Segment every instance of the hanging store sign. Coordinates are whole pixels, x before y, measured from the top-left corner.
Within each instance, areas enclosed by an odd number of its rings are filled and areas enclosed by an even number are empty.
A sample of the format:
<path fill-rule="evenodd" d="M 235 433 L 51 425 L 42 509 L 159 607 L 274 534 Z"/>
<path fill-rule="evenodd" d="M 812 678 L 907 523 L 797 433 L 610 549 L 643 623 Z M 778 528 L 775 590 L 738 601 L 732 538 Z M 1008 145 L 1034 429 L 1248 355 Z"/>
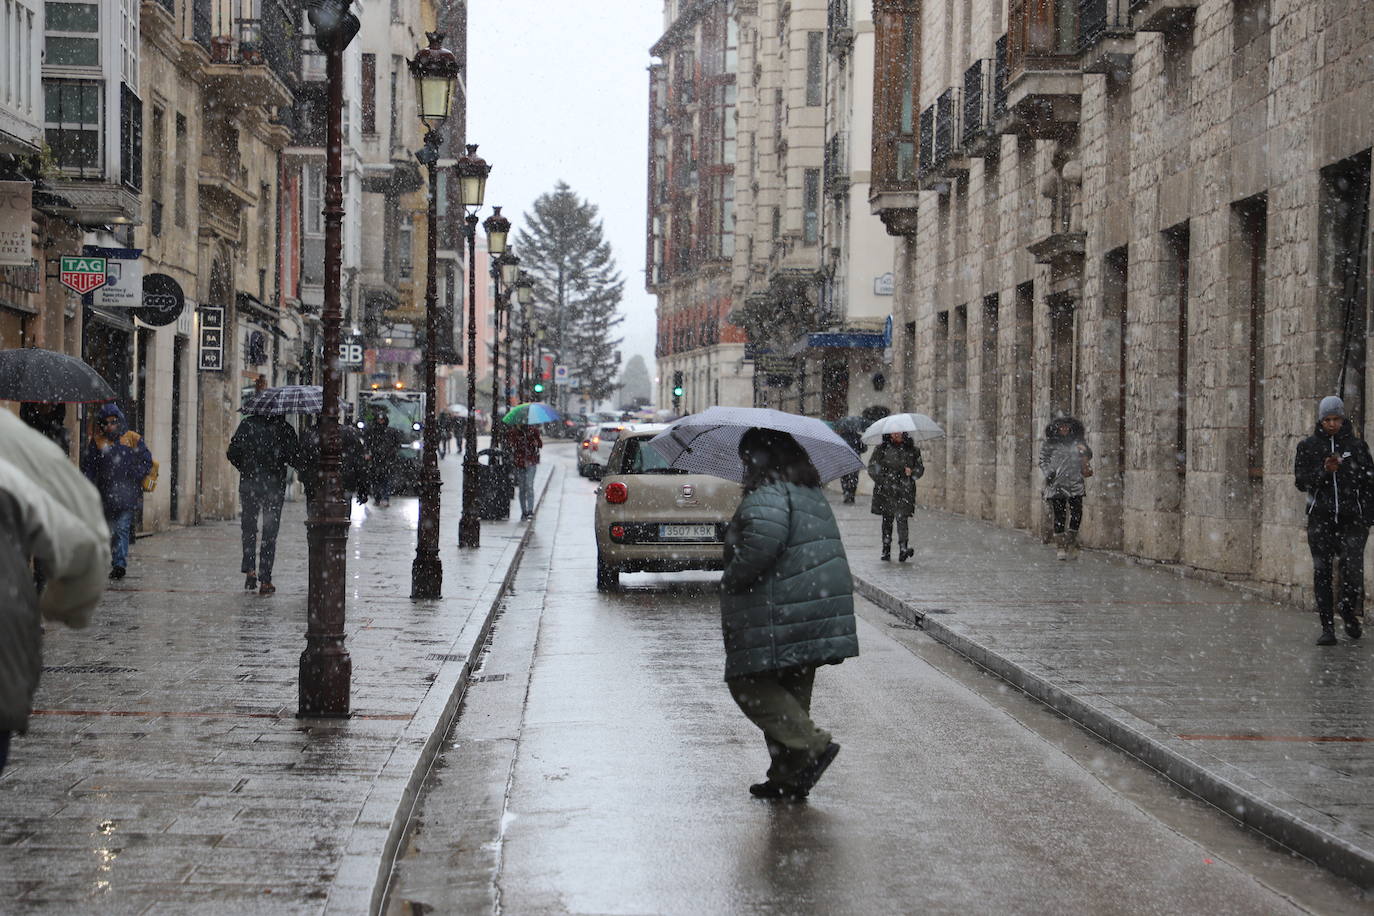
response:
<path fill-rule="evenodd" d="M 156 327 L 163 327 L 176 323 L 184 311 L 185 299 L 183 291 L 175 279 L 165 274 L 155 273 L 143 277 L 143 292 L 142 303 L 135 313 L 136 317 L 145 324 Z"/>
<path fill-rule="evenodd" d="M 60 259 L 59 280 L 61 284 L 82 295 L 89 294 L 107 283 L 107 263 L 104 257 L 64 257 Z"/>
<path fill-rule="evenodd" d="M 203 371 L 224 371 L 224 308 L 217 306 L 205 306 L 200 309 L 201 323 L 199 346 L 199 368 Z"/>
<path fill-rule="evenodd" d="M 346 337 L 339 345 L 339 361 L 342 368 L 353 370 L 361 369 L 364 365 L 365 341 L 363 337 L 359 335 Z"/>
<path fill-rule="evenodd" d="M 88 245 L 83 247 L 83 253 L 89 257 L 103 258 L 107 263 L 107 282 L 91 293 L 88 305 L 106 308 L 139 308 L 144 304 L 142 249 L 109 248 Z"/>
<path fill-rule="evenodd" d="M 0 267 L 29 267 L 32 256 L 32 183 L 24 181 L 0 181 Z"/>

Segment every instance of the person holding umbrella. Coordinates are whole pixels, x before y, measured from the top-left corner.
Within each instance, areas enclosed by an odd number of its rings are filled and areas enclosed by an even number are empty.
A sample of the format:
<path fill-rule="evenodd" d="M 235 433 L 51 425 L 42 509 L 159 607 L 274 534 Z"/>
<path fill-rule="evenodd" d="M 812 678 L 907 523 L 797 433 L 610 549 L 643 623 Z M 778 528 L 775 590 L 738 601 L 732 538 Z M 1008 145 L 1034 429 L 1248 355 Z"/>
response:
<path fill-rule="evenodd" d="M 111 403 L 103 406 L 97 416 L 96 430 L 88 441 L 80 463 L 81 470 L 96 487 L 101 496 L 104 513 L 111 532 L 111 579 L 125 578 L 134 517 L 143 499 L 143 482 L 152 469 L 154 461 L 149 450 L 139 434 L 129 429 L 125 416 L 118 406 Z"/>
<path fill-rule="evenodd" d="M 283 415 L 290 405 L 265 398 L 274 389 L 267 389 L 254 397 L 242 408 L 247 414 L 236 430 L 227 449 L 228 460 L 240 472 L 241 534 L 242 555 L 241 570 L 245 575 L 245 590 L 257 589 L 260 595 L 267 596 L 275 593 L 276 589 L 272 581 L 276 547 L 286 489 L 288 465 L 299 470 L 303 467 L 298 436 Z M 261 525 L 261 548 L 257 545 Z"/>
<path fill-rule="evenodd" d="M 890 562 L 894 521 L 899 545 L 898 562 L 906 562 L 915 552 L 909 545 L 909 520 L 915 511 L 915 480 L 923 476 L 924 468 L 921 453 L 906 431 L 889 433 L 875 449 L 867 467 L 868 473 L 875 483 L 870 512 L 881 517 L 882 560 Z"/>
<path fill-rule="evenodd" d="M 530 402 L 514 406 L 501 420 L 510 427 L 506 432 L 507 444 L 511 451 L 523 520 L 531 519 L 534 515 L 535 495 L 535 480 L 542 450 L 542 438 L 538 425 L 559 420 L 561 415 L 541 402 Z"/>
<path fill-rule="evenodd" d="M 1078 537 L 1083 511 L 1083 500 L 1086 492 L 1085 479 L 1092 474 L 1090 460 L 1094 453 L 1086 443 L 1083 424 L 1072 416 L 1061 416 L 1052 421 L 1046 429 L 1046 437 L 1040 452 L 1039 465 L 1045 478 L 1044 497 L 1050 504 L 1056 548 L 1056 560 L 1076 559 L 1078 554 Z"/>
<path fill-rule="evenodd" d="M 835 429 L 839 436 L 860 456 L 867 450 L 867 446 L 862 440 L 862 434 L 866 426 L 861 416 L 847 416 L 835 422 Z M 859 480 L 859 471 L 842 476 L 841 483 L 844 504 L 855 504 Z"/>

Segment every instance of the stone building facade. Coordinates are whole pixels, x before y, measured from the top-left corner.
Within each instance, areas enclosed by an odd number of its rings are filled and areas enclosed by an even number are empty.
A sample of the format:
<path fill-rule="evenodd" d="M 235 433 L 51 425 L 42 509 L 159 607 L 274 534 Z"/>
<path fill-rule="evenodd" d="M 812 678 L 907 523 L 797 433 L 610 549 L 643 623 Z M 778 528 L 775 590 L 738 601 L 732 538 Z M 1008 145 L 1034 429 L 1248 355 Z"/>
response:
<path fill-rule="evenodd" d="M 1314 425 L 1317 398 L 1341 392 L 1358 427 L 1364 427 L 1371 390 L 1367 368 L 1370 175 L 1374 101 L 1374 5 L 1334 0 L 875 0 L 878 52 L 871 207 L 898 240 L 894 361 L 901 407 L 934 415 L 949 435 L 927 446 L 923 502 L 1007 525 L 1039 529 L 1045 522 L 1035 455 L 1051 417 L 1069 411 L 1084 420 L 1095 456 L 1083 534 L 1086 544 L 1259 585 L 1275 595 L 1303 601 L 1311 578 L 1300 499 L 1290 477 L 1294 446 Z"/>
<path fill-rule="evenodd" d="M 655 394 L 657 406 L 692 413 L 713 405 L 747 405 L 752 403 L 752 366 L 746 356 L 744 331 L 730 318 L 737 300 L 732 295 L 731 260 L 735 252 L 738 183 L 738 75 L 741 62 L 738 26 L 736 0 L 666 0 L 664 34 L 650 51 L 659 61 L 650 67 L 650 102 L 646 286 L 658 298 L 656 356 L 659 378 Z M 684 393 L 676 402 L 671 391 L 679 383 Z"/>

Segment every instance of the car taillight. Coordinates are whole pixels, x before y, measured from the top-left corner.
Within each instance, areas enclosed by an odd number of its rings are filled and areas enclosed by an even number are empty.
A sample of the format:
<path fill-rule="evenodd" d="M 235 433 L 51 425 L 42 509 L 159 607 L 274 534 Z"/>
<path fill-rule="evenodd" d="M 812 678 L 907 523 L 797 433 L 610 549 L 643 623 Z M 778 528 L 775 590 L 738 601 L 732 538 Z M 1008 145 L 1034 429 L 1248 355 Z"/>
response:
<path fill-rule="evenodd" d="M 580 446 L 584 449 L 588 449 L 590 446 L 589 440 L 583 440 Z"/>
<path fill-rule="evenodd" d="M 613 540 L 620 542 L 624 540 L 626 531 L 624 526 L 620 525 L 613 525 L 610 529 L 610 535 Z"/>
<path fill-rule="evenodd" d="M 605 492 L 606 502 L 613 504 L 621 504 L 626 502 L 628 498 L 628 489 L 627 485 L 621 482 L 614 482 L 607 486 Z"/>

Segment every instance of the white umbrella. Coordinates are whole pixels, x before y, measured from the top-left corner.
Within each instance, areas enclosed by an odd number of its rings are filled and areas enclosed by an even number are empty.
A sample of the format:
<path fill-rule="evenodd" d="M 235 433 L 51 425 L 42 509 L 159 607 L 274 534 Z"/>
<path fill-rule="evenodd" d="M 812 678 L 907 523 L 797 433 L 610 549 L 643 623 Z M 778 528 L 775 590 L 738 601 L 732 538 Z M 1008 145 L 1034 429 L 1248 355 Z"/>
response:
<path fill-rule="evenodd" d="M 865 465 L 852 448 L 821 420 L 764 408 L 721 407 L 716 405 L 701 413 L 683 417 L 648 442 L 649 446 L 659 453 L 672 467 L 743 482 L 744 466 L 738 454 L 739 442 L 745 432 L 754 426 L 789 433 L 805 451 L 824 482 L 861 470 Z"/>
<path fill-rule="evenodd" d="M 907 433 L 916 442 L 939 438 L 945 435 L 944 429 L 928 416 L 920 413 L 900 413 L 889 415 L 870 425 L 862 434 L 862 441 L 874 445 L 890 433 Z"/>
<path fill-rule="evenodd" d="M 468 417 L 468 411 L 466 406 L 458 403 L 453 403 L 446 406 L 447 411 L 454 414 L 459 417 Z"/>

